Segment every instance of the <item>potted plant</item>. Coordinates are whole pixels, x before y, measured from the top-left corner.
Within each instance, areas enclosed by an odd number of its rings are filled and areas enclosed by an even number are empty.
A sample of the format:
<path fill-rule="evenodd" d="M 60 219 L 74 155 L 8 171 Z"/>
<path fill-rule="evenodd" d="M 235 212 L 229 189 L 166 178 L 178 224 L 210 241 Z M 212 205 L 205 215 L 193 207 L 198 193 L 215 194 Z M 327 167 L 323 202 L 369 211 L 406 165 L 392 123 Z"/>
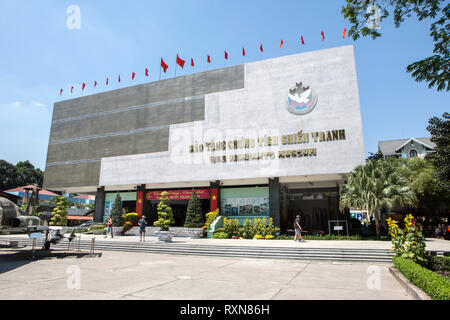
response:
<path fill-rule="evenodd" d="M 154 222 L 154 226 L 160 227 L 160 231 L 156 232 L 157 237 L 159 241 L 166 242 L 171 242 L 173 237 L 173 232 L 169 232 L 169 226 L 175 222 L 173 218 L 173 214 L 170 205 L 170 201 L 168 197 L 168 192 L 162 192 L 161 195 L 160 201 L 157 207 L 158 220 Z"/>
<path fill-rule="evenodd" d="M 112 220 L 113 228 L 113 235 L 116 236 L 120 235 L 120 233 L 125 222 L 123 216 L 124 211 L 122 205 L 122 200 L 119 193 L 118 193 L 116 197 L 115 201 L 111 210 L 110 216 Z"/>
<path fill-rule="evenodd" d="M 190 200 L 189 201 L 187 209 L 185 224 L 184 226 L 187 234 L 189 235 L 191 239 L 200 239 L 203 235 L 203 230 L 202 228 L 204 225 L 200 200 L 195 191 L 194 191 Z"/>
<path fill-rule="evenodd" d="M 137 224 L 138 218 L 138 214 L 136 213 L 127 213 L 123 215 L 125 222 L 120 233 L 122 235 L 123 235 L 130 230 Z"/>

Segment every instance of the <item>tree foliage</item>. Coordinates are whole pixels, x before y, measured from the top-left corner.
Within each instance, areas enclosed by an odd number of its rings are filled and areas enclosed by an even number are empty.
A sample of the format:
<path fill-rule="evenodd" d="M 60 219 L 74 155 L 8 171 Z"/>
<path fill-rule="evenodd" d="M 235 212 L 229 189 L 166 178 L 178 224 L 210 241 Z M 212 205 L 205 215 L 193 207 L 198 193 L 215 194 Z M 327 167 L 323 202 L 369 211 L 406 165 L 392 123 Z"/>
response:
<path fill-rule="evenodd" d="M 40 187 L 42 187 L 44 174 L 39 168 L 35 168 L 29 161 L 25 161 L 19 162 L 15 165 L 4 160 L 0 160 L 0 191 L 11 189 L 22 186 L 27 185 L 32 185 L 36 184 Z"/>
<path fill-rule="evenodd" d="M 438 91 L 445 90 L 449 91 L 450 65 L 450 25 L 448 22 L 450 14 L 450 2 L 443 0 L 347 0 L 347 5 L 342 7 L 342 14 L 348 19 L 352 26 L 347 34 L 355 40 L 362 36 L 371 36 L 374 40 L 382 35 L 376 28 L 372 28 L 367 25 L 367 21 L 373 18 L 373 12 L 367 9 L 372 5 L 377 6 L 380 10 L 380 23 L 392 13 L 396 29 L 408 18 L 414 15 L 421 21 L 425 19 L 434 19 L 430 27 L 430 34 L 434 43 L 433 55 L 411 64 L 406 67 L 406 71 L 412 74 L 413 78 L 419 82 L 423 81 L 427 82 L 429 88 L 436 86 Z"/>
<path fill-rule="evenodd" d="M 397 169 L 398 167 L 395 158 L 386 160 L 370 161 L 364 165 L 356 167 L 348 176 L 346 183 L 341 186 L 340 191 L 340 207 L 342 211 L 345 208 L 363 208 L 367 209 L 369 213 L 374 215 L 377 235 L 380 235 L 380 229 L 378 211 L 384 208 L 389 210 L 395 206 L 406 207 L 414 206 L 416 203 L 416 198 L 414 193 L 409 186 L 409 181 L 398 173 Z"/>
<path fill-rule="evenodd" d="M 401 163 L 398 169 L 399 174 L 409 180 L 409 184 L 417 199 L 417 207 L 411 210 L 422 216 L 434 216 L 436 217 L 441 213 L 442 209 L 449 200 L 449 196 L 448 189 L 441 183 L 439 178 L 436 173 L 436 168 L 432 161 L 426 159 L 415 158 L 411 159 L 400 159 L 397 161 Z"/>
<path fill-rule="evenodd" d="M 12 164 L 4 160 L 0 160 L 0 191 L 12 189 L 18 186 L 19 186 L 18 181 L 18 172 L 16 167 Z"/>
<path fill-rule="evenodd" d="M 429 125 L 427 129 L 431 134 L 431 141 L 436 144 L 435 153 L 430 157 L 433 161 L 436 167 L 436 173 L 439 178 L 440 182 L 444 188 L 449 189 L 450 185 L 450 114 L 445 112 L 442 119 L 438 117 L 434 117 L 429 120 Z"/>

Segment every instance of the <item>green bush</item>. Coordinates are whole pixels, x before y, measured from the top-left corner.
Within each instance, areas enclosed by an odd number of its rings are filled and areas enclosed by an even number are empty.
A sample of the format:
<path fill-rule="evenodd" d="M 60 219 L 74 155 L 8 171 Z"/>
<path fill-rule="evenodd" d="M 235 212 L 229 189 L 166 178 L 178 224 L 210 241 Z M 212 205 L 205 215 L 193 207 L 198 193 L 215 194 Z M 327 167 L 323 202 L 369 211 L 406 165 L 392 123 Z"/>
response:
<path fill-rule="evenodd" d="M 437 274 L 432 271 L 425 268 L 416 263 L 410 259 L 399 257 L 393 257 L 394 266 L 409 280 L 425 292 L 434 300 L 450 300 L 450 280 L 443 276 Z"/>
<path fill-rule="evenodd" d="M 359 235 L 346 236 L 330 235 L 320 235 L 316 236 L 308 235 L 303 235 L 303 239 L 308 240 L 362 240 L 361 236 Z M 279 235 L 274 238 L 277 240 L 293 240 L 295 236 L 288 235 L 282 234 L 284 235 Z"/>
<path fill-rule="evenodd" d="M 450 272 L 450 257 L 449 257 L 430 256 L 427 268 L 435 272 L 441 273 L 446 273 Z"/>
<path fill-rule="evenodd" d="M 362 239 L 360 235 L 345 236 L 337 235 L 321 235 L 317 236 L 305 235 L 302 237 L 306 240 L 360 240 Z"/>
<path fill-rule="evenodd" d="M 237 219 L 230 219 L 224 218 L 224 233 L 228 234 L 228 235 L 230 238 L 234 236 L 240 236 L 240 232 L 239 231 L 240 229 L 239 224 L 239 220 Z"/>
<path fill-rule="evenodd" d="M 228 239 L 230 238 L 228 234 L 224 232 L 216 232 L 213 234 L 213 238 L 216 239 Z"/>

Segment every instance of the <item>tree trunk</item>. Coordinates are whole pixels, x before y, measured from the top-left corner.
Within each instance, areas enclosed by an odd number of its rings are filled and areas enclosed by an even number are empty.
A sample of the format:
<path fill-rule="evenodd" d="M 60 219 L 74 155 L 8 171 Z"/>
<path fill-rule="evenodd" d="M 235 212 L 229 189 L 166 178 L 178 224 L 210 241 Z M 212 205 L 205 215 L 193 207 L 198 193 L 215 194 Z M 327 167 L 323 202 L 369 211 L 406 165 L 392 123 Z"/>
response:
<path fill-rule="evenodd" d="M 376 229 L 377 238 L 378 237 L 380 236 L 380 226 L 379 219 L 378 210 L 374 210 L 374 217 Z"/>

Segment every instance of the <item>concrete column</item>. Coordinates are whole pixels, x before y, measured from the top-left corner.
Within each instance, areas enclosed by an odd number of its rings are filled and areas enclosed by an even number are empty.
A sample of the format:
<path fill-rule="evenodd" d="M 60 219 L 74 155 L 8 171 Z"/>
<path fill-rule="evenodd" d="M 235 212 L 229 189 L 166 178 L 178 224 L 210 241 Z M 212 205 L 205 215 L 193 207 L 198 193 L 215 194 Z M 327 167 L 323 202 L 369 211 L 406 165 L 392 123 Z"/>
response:
<path fill-rule="evenodd" d="M 211 211 L 215 210 L 213 207 L 213 203 L 215 203 L 217 204 L 217 208 L 219 208 L 219 215 L 220 213 L 220 207 L 221 209 L 220 202 L 220 181 L 212 181 L 214 182 L 210 182 L 210 190 L 211 198 L 210 202 L 211 204 L 210 209 Z M 216 200 L 213 199 L 214 195 L 216 198 Z M 217 190 L 217 192 L 213 192 L 216 190 Z"/>
<path fill-rule="evenodd" d="M 278 227 L 280 227 L 280 187 L 279 178 L 277 177 L 275 178 L 269 178 L 269 201 L 270 213 L 270 217 L 273 218 L 273 224 Z"/>
<path fill-rule="evenodd" d="M 103 219 L 105 206 L 105 199 L 106 195 L 104 186 L 97 189 L 95 200 L 95 208 L 94 221 L 103 223 Z"/>
<path fill-rule="evenodd" d="M 138 213 L 138 222 L 141 218 L 143 214 L 144 215 L 146 216 L 144 212 L 145 210 L 145 206 L 144 206 L 146 194 L 145 196 L 145 185 L 141 185 L 137 187 L 137 194 L 136 209 L 136 213 Z"/>

